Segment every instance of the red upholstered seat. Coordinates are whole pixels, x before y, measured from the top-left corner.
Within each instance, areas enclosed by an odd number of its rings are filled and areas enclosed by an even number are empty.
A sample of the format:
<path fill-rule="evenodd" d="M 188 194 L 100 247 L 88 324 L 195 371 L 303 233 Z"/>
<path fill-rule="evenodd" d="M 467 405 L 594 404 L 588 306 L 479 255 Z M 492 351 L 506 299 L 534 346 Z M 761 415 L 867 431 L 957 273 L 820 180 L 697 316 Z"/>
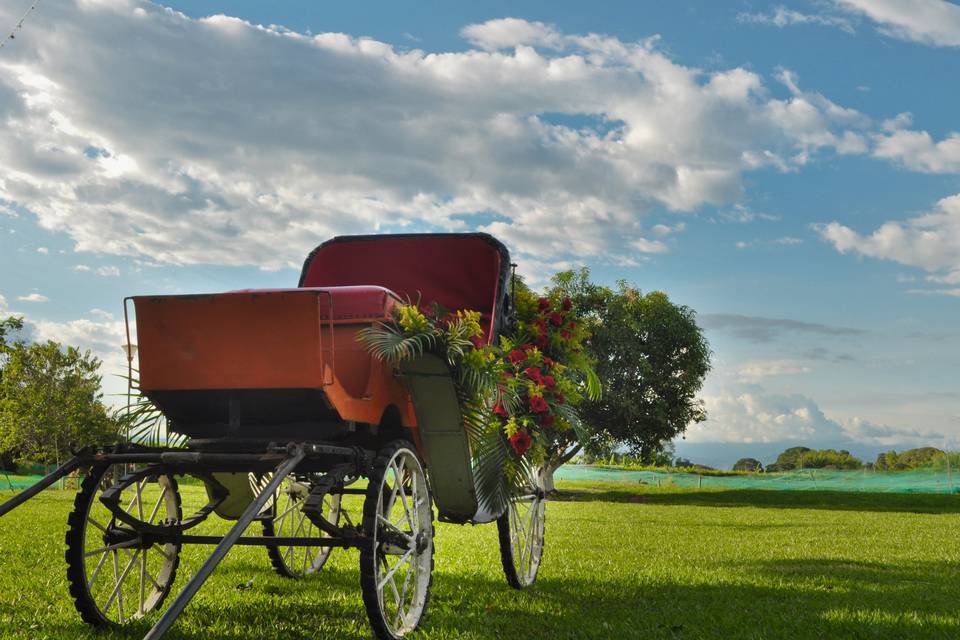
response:
<path fill-rule="evenodd" d="M 488 234 L 418 234 L 338 237 L 318 247 L 306 260 L 299 283 L 301 287 L 360 287 L 374 285 L 395 292 L 401 299 L 417 302 L 425 309 L 436 303 L 451 311 L 466 309 L 481 311 L 488 340 L 494 336 L 499 320 L 497 316 L 505 296 L 501 283 L 506 282 L 509 266 L 509 257 L 504 246 Z M 340 314 L 339 303 L 335 301 L 335 313 Z"/>

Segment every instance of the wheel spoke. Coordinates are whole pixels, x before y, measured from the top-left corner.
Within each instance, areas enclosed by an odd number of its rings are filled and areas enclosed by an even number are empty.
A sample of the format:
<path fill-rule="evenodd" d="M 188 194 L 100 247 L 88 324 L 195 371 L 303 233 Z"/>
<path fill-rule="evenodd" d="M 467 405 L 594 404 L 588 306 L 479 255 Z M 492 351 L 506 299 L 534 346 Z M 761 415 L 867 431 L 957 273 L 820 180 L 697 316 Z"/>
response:
<path fill-rule="evenodd" d="M 153 524 L 161 506 L 166 496 L 167 492 L 167 487 L 161 483 L 161 492 L 153 509 L 152 510 L 148 523 Z"/>
<path fill-rule="evenodd" d="M 398 560 L 396 564 L 389 570 L 384 579 L 379 582 L 377 586 L 378 590 L 383 588 L 387 581 L 391 579 L 398 569 L 416 549 L 411 548 L 404 553 Z"/>
<path fill-rule="evenodd" d="M 109 555 L 109 551 L 105 551 L 98 562 L 93 572 L 88 579 L 88 586 L 92 589 L 94 583 L 107 559 Z"/>
<path fill-rule="evenodd" d="M 100 553 L 104 553 L 120 549 L 124 549 L 137 544 L 137 540 L 133 540 L 102 547 L 85 552 L 83 557 L 89 557 Z"/>

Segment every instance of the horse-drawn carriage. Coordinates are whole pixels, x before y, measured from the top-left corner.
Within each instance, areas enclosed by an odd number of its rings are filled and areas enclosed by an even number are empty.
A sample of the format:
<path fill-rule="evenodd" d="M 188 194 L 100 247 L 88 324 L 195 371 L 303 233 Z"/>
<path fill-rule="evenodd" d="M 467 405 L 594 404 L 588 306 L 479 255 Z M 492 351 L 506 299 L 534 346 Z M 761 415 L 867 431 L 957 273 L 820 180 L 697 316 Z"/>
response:
<path fill-rule="evenodd" d="M 480 494 L 451 370 L 443 359 L 426 353 L 398 369 L 373 357 L 357 340 L 359 331 L 390 319 L 395 306 L 409 300 L 480 312 L 484 343 L 495 341 L 511 322 L 510 261 L 506 247 L 486 234 L 424 234 L 338 237 L 317 247 L 306 259 L 297 289 L 249 290 L 218 294 L 134 297 L 140 390 L 164 413 L 172 429 L 190 438 L 184 447 L 130 445 L 84 449 L 50 476 L 0 507 L 0 516 L 78 468 L 84 476 L 68 521 L 66 560 L 70 590 L 82 619 L 94 625 L 121 625 L 156 612 L 159 616 L 146 638 L 160 638 L 234 544 L 264 546 L 276 571 L 291 578 L 318 572 L 333 547 L 359 548 L 361 592 L 372 629 L 378 638 L 400 638 L 418 627 L 427 605 L 433 570 L 434 503 L 440 520 L 455 523 L 497 522 L 504 571 L 510 585 L 522 589 L 535 581 L 543 547 L 544 495 L 536 474 L 496 513 Z M 164 610 L 163 605 L 174 584 L 183 545 L 214 544 L 214 551 Z M 207 502 L 192 514 L 183 513 L 177 477 L 200 478 L 206 489 Z M 235 522 L 225 536 L 199 535 L 196 528 L 213 514 Z M 343 496 L 362 495 L 362 515 L 346 518 Z M 259 520 L 261 532 L 246 531 Z"/>

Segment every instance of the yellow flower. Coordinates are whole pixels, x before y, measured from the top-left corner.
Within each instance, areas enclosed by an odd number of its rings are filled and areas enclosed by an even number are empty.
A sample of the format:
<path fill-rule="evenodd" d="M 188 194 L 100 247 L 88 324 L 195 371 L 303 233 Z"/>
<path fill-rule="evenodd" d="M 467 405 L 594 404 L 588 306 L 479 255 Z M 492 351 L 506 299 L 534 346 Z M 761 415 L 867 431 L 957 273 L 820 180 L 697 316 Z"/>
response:
<path fill-rule="evenodd" d="M 510 417 L 504 425 L 503 429 L 508 438 L 512 436 L 518 431 L 518 426 L 514 417 Z"/>
<path fill-rule="evenodd" d="M 482 335 L 483 331 L 480 325 L 480 320 L 481 316 L 480 312 L 468 310 L 461 310 L 456 313 L 456 320 L 465 325 L 469 330 L 469 336 L 477 336 Z"/>
<path fill-rule="evenodd" d="M 429 331 L 430 327 L 430 323 L 424 314 L 420 312 L 416 305 L 399 305 L 399 318 L 398 322 L 407 334 L 415 334 Z"/>

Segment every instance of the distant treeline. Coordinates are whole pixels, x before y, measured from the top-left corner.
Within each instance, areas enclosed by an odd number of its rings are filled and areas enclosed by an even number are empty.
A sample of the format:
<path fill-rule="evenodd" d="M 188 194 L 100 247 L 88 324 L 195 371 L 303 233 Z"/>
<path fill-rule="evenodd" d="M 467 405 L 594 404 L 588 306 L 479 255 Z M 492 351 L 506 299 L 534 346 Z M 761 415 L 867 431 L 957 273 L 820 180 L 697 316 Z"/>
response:
<path fill-rule="evenodd" d="M 720 470 L 698 464 L 684 458 L 660 459 L 651 464 L 631 455 L 617 453 L 602 457 L 581 456 L 579 463 L 619 469 L 681 472 L 708 475 L 728 475 L 746 473 L 766 472 L 773 473 L 809 469 L 900 471 L 918 469 L 945 470 L 949 468 L 960 470 L 960 452 L 948 452 L 932 447 L 915 448 L 898 453 L 895 449 L 879 454 L 875 462 L 864 462 L 844 449 L 815 449 L 800 446 L 789 448 L 779 454 L 775 462 L 767 465 L 754 458 L 741 458 L 734 465 L 731 471 Z"/>
<path fill-rule="evenodd" d="M 948 465 L 955 468 L 960 461 L 960 453 L 951 453 L 932 447 L 924 447 L 907 450 L 899 453 L 893 450 L 879 454 L 875 462 L 864 462 L 846 450 L 826 449 L 815 450 L 807 447 L 800 446 L 786 449 L 777 458 L 775 462 L 764 467 L 758 460 L 751 458 L 741 458 L 732 468 L 737 471 L 782 472 L 803 469 L 827 469 L 848 470 L 871 469 L 879 471 L 898 471 L 916 469 L 946 469 Z"/>

